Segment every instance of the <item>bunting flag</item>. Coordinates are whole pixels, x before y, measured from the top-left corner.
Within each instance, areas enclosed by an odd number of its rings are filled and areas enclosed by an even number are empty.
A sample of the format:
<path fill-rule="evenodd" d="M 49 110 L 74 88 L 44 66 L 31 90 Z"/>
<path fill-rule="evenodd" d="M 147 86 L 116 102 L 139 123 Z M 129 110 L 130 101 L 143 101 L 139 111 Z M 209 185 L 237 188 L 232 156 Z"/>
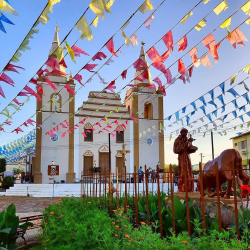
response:
<path fill-rule="evenodd" d="M 1 10 L 7 13 L 17 16 L 19 16 L 18 12 L 17 12 L 10 6 L 8 2 L 4 0 L 0 0 L 0 10 Z"/>
<path fill-rule="evenodd" d="M 217 14 L 215 15 L 219 15 L 222 11 L 225 11 L 228 7 L 226 0 L 223 0 L 216 8 L 215 7 L 213 11 Z"/>
<path fill-rule="evenodd" d="M 246 93 L 242 95 L 242 98 L 243 96 L 249 105 L 250 101 L 249 98 L 248 93 Z"/>
<path fill-rule="evenodd" d="M 230 93 L 235 97 L 233 98 L 236 98 L 236 96 L 240 95 L 232 88 L 228 90 L 226 91 Z"/>
<path fill-rule="evenodd" d="M 28 86 L 25 86 L 23 89 L 25 90 L 30 94 L 34 96 L 35 96 L 38 101 L 42 101 L 42 100 L 38 94 L 32 89 Z"/>
<path fill-rule="evenodd" d="M 189 124 L 190 118 L 187 114 L 186 116 L 186 118 L 187 126 Z"/>
<path fill-rule="evenodd" d="M 241 8 L 246 15 L 249 15 L 250 13 L 250 2 L 249 0 L 246 4 L 241 7 Z"/>
<path fill-rule="evenodd" d="M 232 102 L 237 110 L 238 106 L 238 105 L 236 100 L 235 98 Z"/>
<path fill-rule="evenodd" d="M 116 86 L 113 85 L 115 85 L 115 81 L 111 81 L 107 87 L 104 89 L 107 89 L 111 91 L 113 93 L 115 93 L 114 89 L 116 89 Z"/>
<path fill-rule="evenodd" d="M 122 36 L 125 38 L 125 42 L 126 46 L 129 46 L 131 41 L 130 40 L 126 35 L 124 31 L 122 29 Z"/>
<path fill-rule="evenodd" d="M 67 52 L 68 52 L 73 62 L 76 63 L 75 58 L 75 53 L 74 52 L 67 42 L 68 41 L 64 41 L 66 45 Z"/>
<path fill-rule="evenodd" d="M 14 82 L 9 76 L 4 73 L 3 72 L 0 76 L 0 81 L 1 81 L 5 82 L 14 87 Z"/>
<path fill-rule="evenodd" d="M 95 56 L 92 57 L 92 59 L 93 61 L 98 60 L 102 61 L 100 60 L 105 59 L 106 59 L 107 56 L 102 52 L 97 52 Z"/>
<path fill-rule="evenodd" d="M 229 41 L 231 38 L 231 34 L 229 29 L 231 25 L 231 18 L 230 16 L 227 20 L 222 23 L 223 24 L 219 26 L 222 28 L 227 28 L 228 33 L 228 37 Z"/>
<path fill-rule="evenodd" d="M 219 96 L 218 97 L 218 98 L 221 102 L 224 107 L 225 104 L 223 98 L 223 96 L 221 95 Z"/>
<path fill-rule="evenodd" d="M 5 34 L 6 32 L 6 31 L 2 22 L 2 21 L 12 25 L 14 25 L 14 23 L 9 20 L 4 14 L 0 12 L 0 30 L 4 32 Z"/>
<path fill-rule="evenodd" d="M 179 43 L 177 43 L 179 47 L 178 51 L 184 51 L 187 47 L 188 44 L 186 34 L 182 39 L 177 42 Z"/>
<path fill-rule="evenodd" d="M 182 113 L 185 113 L 186 109 L 186 107 L 183 107 L 182 109 Z"/>
<path fill-rule="evenodd" d="M 53 83 L 48 79 L 50 78 L 46 78 L 44 81 L 48 83 L 56 93 L 57 89 Z"/>
<path fill-rule="evenodd" d="M 197 111 L 197 110 L 195 102 L 193 102 L 189 104 L 195 109 L 193 110 Z"/>
<path fill-rule="evenodd" d="M 83 78 L 82 77 L 80 74 L 77 74 L 72 78 L 78 81 L 81 85 L 83 85 L 82 82 L 81 82 Z"/>
<path fill-rule="evenodd" d="M 198 56 L 197 58 L 196 54 L 198 51 L 197 47 L 195 47 L 188 52 L 191 58 L 193 63 L 197 63 L 198 61 Z"/>
<path fill-rule="evenodd" d="M 215 110 L 212 112 L 212 116 L 213 114 L 216 118 L 217 116 L 217 110 Z"/>
<path fill-rule="evenodd" d="M 75 95 L 75 94 L 69 83 L 68 83 L 64 86 L 67 90 L 67 91 L 73 95 Z"/>
<path fill-rule="evenodd" d="M 137 42 L 138 38 L 134 33 L 129 39 L 133 47 L 136 46 L 138 46 L 138 40 Z"/>
<path fill-rule="evenodd" d="M 250 64 L 244 68 L 243 71 L 245 73 L 249 74 L 250 72 Z"/>
<path fill-rule="evenodd" d="M 205 55 L 205 56 L 200 59 L 202 60 L 200 60 L 202 64 L 206 67 L 206 66 L 211 67 L 212 67 L 212 66 L 209 59 L 207 55 Z"/>
<path fill-rule="evenodd" d="M 175 114 L 176 118 L 176 121 L 179 121 L 179 112 L 178 110 Z"/>
<path fill-rule="evenodd" d="M 135 69 L 138 69 L 136 70 L 141 71 L 141 67 L 146 68 L 148 68 L 147 63 L 146 65 L 146 61 L 145 63 L 140 57 L 133 65 Z"/>
<path fill-rule="evenodd" d="M 162 38 L 163 41 L 167 47 L 170 52 L 170 53 L 174 50 L 174 46 L 172 32 L 171 30 L 165 34 Z"/>
<path fill-rule="evenodd" d="M 244 121 L 243 115 L 242 115 L 237 118 L 240 118 L 242 121 L 243 123 Z"/>
<path fill-rule="evenodd" d="M 185 65 L 182 60 L 183 59 L 179 59 L 178 62 L 178 72 L 183 75 L 185 75 Z"/>
<path fill-rule="evenodd" d="M 196 30 L 199 31 L 204 27 L 206 26 L 206 19 L 202 19 L 195 27 Z"/>
<path fill-rule="evenodd" d="M 152 22 L 153 24 L 153 20 L 151 19 L 155 18 L 155 15 L 153 14 L 149 16 L 149 18 L 144 22 L 146 23 L 144 23 L 147 29 L 150 30 L 150 26 Z"/>
<path fill-rule="evenodd" d="M 212 119 L 210 114 L 207 114 L 206 116 L 210 121 L 211 123 L 212 121 Z"/>
<path fill-rule="evenodd" d="M 103 20 L 105 16 L 104 12 L 107 11 L 105 12 L 111 13 L 110 4 L 109 6 L 106 2 L 106 0 L 92 0 L 92 1 L 89 6 L 90 8 L 95 14 L 98 18 L 101 18 L 101 16 Z"/>
<path fill-rule="evenodd" d="M 61 65 L 65 68 L 67 68 L 67 66 L 63 57 L 59 63 L 59 65 Z"/>
<path fill-rule="evenodd" d="M 245 105 L 241 107 L 240 106 L 239 111 L 243 110 L 245 113 L 246 111 Z"/>
<path fill-rule="evenodd" d="M 211 95 L 211 99 L 214 100 L 214 89 L 210 90 L 208 93 Z"/>
<path fill-rule="evenodd" d="M 191 114 L 191 116 L 195 114 L 195 111 L 192 111 Z"/>
<path fill-rule="evenodd" d="M 118 57 L 114 50 L 114 46 L 113 37 L 107 42 L 106 46 L 107 48 L 112 54 L 113 55 L 117 57 Z"/>
<path fill-rule="evenodd" d="M 123 80 L 126 79 L 127 71 L 127 69 L 123 71 L 121 75 Z"/>
<path fill-rule="evenodd" d="M 193 12 L 191 11 L 183 18 L 182 18 L 180 22 L 184 25 L 188 19 L 189 17 L 193 15 Z"/>
<path fill-rule="evenodd" d="M 209 101 L 208 103 L 215 106 L 216 109 L 217 107 L 217 106 L 214 101 Z"/>
<path fill-rule="evenodd" d="M 221 89 L 223 94 L 225 95 L 225 83 L 224 82 L 219 85 L 219 86 Z"/>
<path fill-rule="evenodd" d="M 225 111 L 225 106 L 220 107 L 222 108 L 221 114 L 222 113 Z"/>
<path fill-rule="evenodd" d="M 206 116 L 206 113 L 205 106 L 201 106 L 200 108 L 203 112 Z"/>
<path fill-rule="evenodd" d="M 13 132 L 11 133 L 16 132 L 17 135 L 19 132 L 23 132 L 23 130 L 22 129 L 18 127 L 19 128 L 17 128 L 12 131 Z"/>
<path fill-rule="evenodd" d="M 72 48 L 73 52 L 74 50 L 74 54 L 76 57 L 80 57 L 80 53 L 81 54 L 89 56 L 89 54 L 84 51 L 80 48 L 75 45 L 73 45 Z"/>
<path fill-rule="evenodd" d="M 229 115 L 224 115 L 223 119 L 222 117 L 223 121 L 224 123 L 224 121 L 227 117 Z"/>
<path fill-rule="evenodd" d="M 238 73 L 237 73 L 233 75 L 230 81 L 230 85 L 231 85 L 235 82 L 236 76 L 237 78 Z"/>
<path fill-rule="evenodd" d="M 89 71 L 90 72 L 96 72 L 91 70 L 93 69 L 97 66 L 99 65 L 97 64 L 87 64 L 81 69 L 85 69 Z"/>
<path fill-rule="evenodd" d="M 233 111 L 232 114 L 233 114 L 235 118 L 237 118 L 237 114 L 236 111 Z"/>
<path fill-rule="evenodd" d="M 14 68 L 19 68 L 25 70 L 23 67 L 17 66 L 10 63 L 9 63 L 5 66 L 4 71 L 12 71 L 18 73 L 20 73 Z"/>
<path fill-rule="evenodd" d="M 198 99 L 206 106 L 207 105 L 205 100 L 204 96 L 203 96 Z"/>
<path fill-rule="evenodd" d="M 138 10 L 143 14 L 144 14 L 149 11 L 153 10 L 153 6 L 151 2 L 149 1 L 151 0 L 146 0 L 140 7 Z"/>

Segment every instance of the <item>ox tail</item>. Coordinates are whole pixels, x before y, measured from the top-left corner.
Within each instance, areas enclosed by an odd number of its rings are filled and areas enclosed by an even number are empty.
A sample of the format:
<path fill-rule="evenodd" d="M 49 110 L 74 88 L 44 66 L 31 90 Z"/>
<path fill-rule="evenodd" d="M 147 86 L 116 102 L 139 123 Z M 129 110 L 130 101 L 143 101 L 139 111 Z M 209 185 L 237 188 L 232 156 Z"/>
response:
<path fill-rule="evenodd" d="M 243 184 L 239 176 L 239 171 L 242 171 L 242 159 L 238 151 L 236 151 L 235 164 L 235 169 L 237 177 L 237 182 L 240 188 L 242 186 Z"/>

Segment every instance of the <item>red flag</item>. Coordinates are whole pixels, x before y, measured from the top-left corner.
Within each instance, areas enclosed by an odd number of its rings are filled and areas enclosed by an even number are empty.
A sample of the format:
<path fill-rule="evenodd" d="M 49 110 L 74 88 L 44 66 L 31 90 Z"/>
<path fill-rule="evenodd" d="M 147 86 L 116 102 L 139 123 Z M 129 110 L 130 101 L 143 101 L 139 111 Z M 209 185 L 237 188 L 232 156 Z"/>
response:
<path fill-rule="evenodd" d="M 44 95 L 45 97 L 42 86 L 40 86 L 37 88 L 37 92 L 38 91 Z"/>
<path fill-rule="evenodd" d="M 184 75 L 182 75 L 178 78 L 183 81 L 184 85 L 186 83 L 186 79 Z"/>
<path fill-rule="evenodd" d="M 21 106 L 22 104 L 23 103 L 19 103 L 19 102 L 16 98 L 12 100 L 18 105 Z"/>
<path fill-rule="evenodd" d="M 60 136 L 64 138 L 66 136 L 66 132 L 65 132 Z"/>
<path fill-rule="evenodd" d="M 69 83 L 68 83 L 64 86 L 67 90 L 67 91 L 73 95 L 75 95 L 75 94 L 72 88 L 71 88 Z"/>
<path fill-rule="evenodd" d="M 44 81 L 48 83 L 52 88 L 54 91 L 57 91 L 57 89 L 53 83 L 52 83 L 47 77 Z"/>
<path fill-rule="evenodd" d="M 55 68 L 60 69 L 59 63 L 58 62 L 55 58 L 51 57 L 46 61 L 45 65 L 49 66 L 51 69 L 57 69 Z"/>
<path fill-rule="evenodd" d="M 35 96 L 38 101 L 42 101 L 42 100 L 38 94 L 32 89 L 28 86 L 25 86 L 24 89 L 25 90 L 30 94 L 34 96 Z"/>
<path fill-rule="evenodd" d="M 14 82 L 9 76 L 4 73 L 2 73 L 0 77 L 0 81 L 3 81 L 9 84 L 14 87 Z"/>
<path fill-rule="evenodd" d="M 107 56 L 102 52 L 96 52 L 98 53 L 94 56 L 92 58 L 93 61 L 97 60 L 101 60 L 106 58 Z"/>
<path fill-rule="evenodd" d="M 172 75 L 169 68 L 165 70 L 164 73 L 165 78 L 166 77 L 168 85 L 169 84 L 173 83 L 172 82 Z"/>
<path fill-rule="evenodd" d="M 90 72 L 95 72 L 91 70 L 93 69 L 99 64 L 87 64 L 81 69 L 85 69 L 89 71 Z"/>
<path fill-rule="evenodd" d="M 81 81 L 82 80 L 82 76 L 79 74 L 76 75 L 72 78 L 76 80 L 81 84 L 82 85 L 83 85 Z"/>
<path fill-rule="evenodd" d="M 80 57 L 80 53 L 81 54 L 89 56 L 89 54 L 88 54 L 80 48 L 75 45 L 74 46 L 73 44 L 72 49 L 75 53 L 76 58 L 77 57 Z"/>
<path fill-rule="evenodd" d="M 67 66 L 63 57 L 62 59 L 59 63 L 59 65 L 61 65 L 65 68 L 67 68 Z"/>
<path fill-rule="evenodd" d="M 4 93 L 0 85 L 0 95 L 4 97 L 5 98 L 6 98 Z M 14 98 L 14 100 L 15 100 L 15 99 Z"/>
<path fill-rule="evenodd" d="M 87 136 L 83 131 L 82 134 L 84 137 L 88 137 Z"/>
<path fill-rule="evenodd" d="M 172 52 L 174 48 L 173 39 L 172 32 L 171 30 L 163 36 L 162 39 L 165 44 L 170 51 L 171 54 L 171 50 Z"/>
<path fill-rule="evenodd" d="M 14 65 L 10 63 L 9 63 L 5 66 L 4 70 L 7 71 L 12 71 L 18 73 L 20 73 L 14 68 L 19 68 L 25 70 L 25 69 L 19 66 Z"/>
<path fill-rule="evenodd" d="M 34 84 L 37 85 L 37 80 L 33 78 L 31 78 L 29 82 Z"/>
<path fill-rule="evenodd" d="M 115 81 L 111 81 L 107 87 L 104 89 L 107 89 L 114 93 L 115 93 L 114 90 L 115 88 L 116 90 L 116 86 L 113 85 L 115 85 Z"/>
<path fill-rule="evenodd" d="M 177 43 L 179 47 L 178 51 L 184 51 L 186 48 L 188 44 L 187 42 L 187 38 L 186 35 L 179 41 L 177 42 L 179 43 Z"/>
<path fill-rule="evenodd" d="M 127 69 L 123 71 L 121 75 L 123 80 L 126 79 L 127 71 Z"/>
<path fill-rule="evenodd" d="M 190 79 L 192 77 L 193 69 L 194 69 L 194 65 L 192 66 L 188 69 Z"/>
<path fill-rule="evenodd" d="M 38 79 L 39 78 L 43 75 L 44 71 L 45 70 L 39 69 L 37 73 L 36 74 L 38 75 Z"/>
<path fill-rule="evenodd" d="M 237 28 L 231 33 L 231 37 L 230 40 L 227 36 L 226 39 L 228 39 L 234 48 L 236 49 L 236 44 L 240 45 L 241 46 L 245 46 L 242 40 L 247 41 L 248 41 L 247 39 L 239 28 Z"/>
<path fill-rule="evenodd" d="M 149 79 L 149 77 L 148 70 L 144 70 L 140 75 L 141 75 L 143 79 Z"/>
<path fill-rule="evenodd" d="M 141 67 L 148 68 L 147 63 L 146 65 L 146 61 L 145 63 L 140 57 L 133 65 L 135 69 L 136 68 L 139 72 L 141 69 Z"/>
<path fill-rule="evenodd" d="M 113 36 L 108 42 L 106 45 L 107 49 L 114 55 L 117 57 L 118 57 L 114 50 L 114 47 Z"/>
<path fill-rule="evenodd" d="M 183 75 L 185 75 L 185 65 L 182 60 L 183 59 L 179 59 L 178 64 L 178 72 Z"/>

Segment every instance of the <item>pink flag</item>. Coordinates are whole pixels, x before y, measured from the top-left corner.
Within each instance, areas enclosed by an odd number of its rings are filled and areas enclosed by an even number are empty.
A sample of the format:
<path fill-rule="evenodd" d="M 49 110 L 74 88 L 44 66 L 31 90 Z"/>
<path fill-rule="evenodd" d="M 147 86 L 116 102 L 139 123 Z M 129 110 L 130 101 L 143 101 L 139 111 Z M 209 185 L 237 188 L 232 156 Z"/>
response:
<path fill-rule="evenodd" d="M 192 77 L 193 69 L 194 69 L 194 65 L 192 66 L 188 69 L 190 79 Z"/>
<path fill-rule="evenodd" d="M 73 130 L 77 129 L 77 127 L 73 126 L 75 127 L 72 127 Z"/>
<path fill-rule="evenodd" d="M 172 32 L 171 30 L 163 36 L 162 39 L 165 44 L 170 51 L 171 54 L 171 50 L 172 52 L 174 48 L 173 39 Z"/>
<path fill-rule="evenodd" d="M 143 79 L 149 79 L 148 69 L 147 71 L 147 69 L 143 71 L 140 75 Z"/>
<path fill-rule="evenodd" d="M 4 131 L 5 132 L 3 127 L 0 127 L 0 131 Z"/>
<path fill-rule="evenodd" d="M 151 89 L 156 89 L 156 86 L 152 83 L 149 84 L 148 85 L 147 83 L 146 88 Z"/>
<path fill-rule="evenodd" d="M 36 97 L 38 101 L 42 101 L 42 100 L 38 94 L 32 89 L 28 86 L 25 86 L 24 89 L 25 90 L 30 94 Z"/>
<path fill-rule="evenodd" d="M 5 98 L 6 98 L 1 86 L 0 87 L 0 95 L 4 97 Z"/>
<path fill-rule="evenodd" d="M 99 125 L 97 126 L 102 127 L 100 123 L 98 122 L 96 123 L 92 126 Z M 104 120 L 106 121 L 105 118 Z"/>
<path fill-rule="evenodd" d="M 21 103 L 15 98 L 15 99 L 12 100 L 18 105 L 21 106 L 23 104 Z"/>
<path fill-rule="evenodd" d="M 148 68 L 147 63 L 146 65 L 146 61 L 145 63 L 140 57 L 133 65 L 135 69 L 136 68 L 139 72 L 141 69 L 141 67 Z"/>
<path fill-rule="evenodd" d="M 87 136 L 83 131 L 82 134 L 84 137 L 88 137 Z"/>
<path fill-rule="evenodd" d="M 133 84 L 129 84 L 126 86 L 131 87 L 135 87 L 135 85 Z M 142 81 L 141 77 L 140 80 Z M 138 80 L 137 78 L 136 80 Z"/>
<path fill-rule="evenodd" d="M 152 64 L 153 66 L 154 67 L 163 73 L 164 73 L 165 69 L 166 69 L 164 64 L 161 62 L 156 62 Z"/>
<path fill-rule="evenodd" d="M 171 50 L 167 50 L 166 52 L 161 55 L 161 61 L 163 62 L 167 61 L 165 60 L 169 58 L 167 57 L 169 57 L 171 52 L 169 51 Z"/>
<path fill-rule="evenodd" d="M 172 82 L 172 75 L 169 68 L 167 68 L 164 72 L 164 76 L 166 77 L 168 85 L 169 84 L 173 83 Z"/>
<path fill-rule="evenodd" d="M 67 74 L 66 73 L 61 71 L 57 69 L 54 69 L 50 72 L 46 72 L 50 75 L 57 74 L 61 76 L 66 76 Z"/>
<path fill-rule="evenodd" d="M 118 57 L 114 50 L 114 46 L 113 37 L 107 42 L 106 46 L 109 51 L 114 55 L 117 57 Z"/>
<path fill-rule="evenodd" d="M 4 73 L 2 73 L 0 77 L 0 81 L 3 81 L 9 84 L 14 87 L 14 82 L 9 76 Z"/>
<path fill-rule="evenodd" d="M 75 45 L 74 46 L 73 44 L 72 49 L 74 52 L 76 57 L 80 57 L 80 53 L 81 54 L 89 56 L 89 54 L 88 54 L 80 48 Z"/>
<path fill-rule="evenodd" d="M 123 80 L 126 79 L 127 71 L 127 69 L 123 71 L 121 75 Z"/>
<path fill-rule="evenodd" d="M 161 81 L 157 76 L 153 81 L 157 83 L 159 85 L 157 86 L 162 86 L 162 82 Z"/>
<path fill-rule="evenodd" d="M 107 89 L 111 91 L 112 93 L 116 93 L 114 91 L 115 88 L 116 90 L 116 86 L 113 85 L 115 85 L 115 81 L 111 81 L 107 87 L 104 89 Z"/>
<path fill-rule="evenodd" d="M 137 123 L 137 120 L 132 116 L 131 115 L 131 119 L 135 122 Z"/>
<path fill-rule="evenodd" d="M 92 57 L 93 62 L 94 61 L 97 60 L 101 60 L 106 58 L 107 56 L 102 52 L 97 52 L 95 56 Z"/>
<path fill-rule="evenodd" d="M 45 135 L 49 135 L 49 132 L 46 132 Z M 39 127 L 39 129 L 40 129 L 40 128 Z"/>
<path fill-rule="evenodd" d="M 182 60 L 183 59 L 179 59 L 178 64 L 178 72 L 183 75 L 185 74 L 185 65 Z"/>
<path fill-rule="evenodd" d="M 60 136 L 64 138 L 66 136 L 66 132 L 65 132 Z"/>
<path fill-rule="evenodd" d="M 67 67 L 66 63 L 63 57 L 59 63 L 60 66 L 61 64 L 64 68 L 68 68 Z"/>
<path fill-rule="evenodd" d="M 147 20 L 146 20 L 144 24 L 145 24 L 146 27 L 149 31 L 150 27 L 150 24 L 154 22 L 153 21 L 152 19 L 156 17 L 155 16 L 154 14 L 151 14 Z"/>
<path fill-rule="evenodd" d="M 177 43 L 179 47 L 178 51 L 184 51 L 186 48 L 188 44 L 186 35 L 179 41 L 177 42 L 179 43 Z"/>
<path fill-rule="evenodd" d="M 82 80 L 82 76 L 79 74 L 76 75 L 72 78 L 76 80 L 81 84 L 82 85 L 83 85 L 81 81 Z"/>
<path fill-rule="evenodd" d="M 210 34 L 202 40 L 203 45 L 209 49 L 213 48 L 215 44 L 215 39 L 213 35 L 211 34 Z"/>
<path fill-rule="evenodd" d="M 160 61 L 161 63 L 161 58 L 158 52 L 154 46 L 150 48 L 147 52 L 147 54 L 149 57 L 154 63 Z"/>
<path fill-rule="evenodd" d="M 114 123 L 118 125 L 119 123 L 116 119 L 113 123 L 112 121 L 112 125 Z"/>
<path fill-rule="evenodd" d="M 50 57 L 46 62 L 45 65 L 49 66 L 51 69 L 57 69 L 55 68 L 60 69 L 60 67 L 58 61 L 54 58 Z"/>
<path fill-rule="evenodd" d="M 102 129 L 105 130 L 105 131 L 110 132 L 108 129 L 104 128 Z"/>
<path fill-rule="evenodd" d="M 38 86 L 37 91 L 44 95 L 45 97 L 42 86 Z"/>
<path fill-rule="evenodd" d="M 14 65 L 10 63 L 8 63 L 4 69 L 6 71 L 12 71 L 18 73 L 20 73 L 14 68 L 19 68 L 25 70 L 25 69 L 19 66 Z"/>
<path fill-rule="evenodd" d="M 120 133 L 120 128 L 119 125 L 115 131 L 118 131 L 116 132 Z"/>
<path fill-rule="evenodd" d="M 52 137 L 50 136 L 54 136 L 54 131 L 52 130 L 49 131 L 49 136 Z"/>
<path fill-rule="evenodd" d="M 75 95 L 75 94 L 69 83 L 68 83 L 64 86 L 67 90 L 67 91 L 73 95 Z"/>
<path fill-rule="evenodd" d="M 27 123 L 33 126 L 33 123 L 37 123 L 33 120 L 31 119 L 29 119 L 28 118 Z"/>
<path fill-rule="evenodd" d="M 39 78 L 43 75 L 44 71 L 41 69 L 40 68 L 36 74 L 38 75 L 38 79 Z"/>
<path fill-rule="evenodd" d="M 69 127 L 69 122 L 68 124 L 67 118 L 64 122 L 66 123 L 67 127 Z"/>
<path fill-rule="evenodd" d="M 91 130 L 87 130 L 84 132 L 91 133 Z"/>
<path fill-rule="evenodd" d="M 59 124 L 64 128 L 67 128 L 63 122 Z"/>
<path fill-rule="evenodd" d="M 20 91 L 17 96 L 24 96 L 29 97 L 28 93 L 26 92 Z"/>
<path fill-rule="evenodd" d="M 108 125 L 107 128 L 112 128 L 112 126 Z"/>
<path fill-rule="evenodd" d="M 139 76 L 134 79 L 142 82 L 143 80 L 143 78 L 140 78 Z M 134 84 L 130 84 L 126 86 L 129 86 L 130 85 L 130 86 Z"/>
<path fill-rule="evenodd" d="M 196 63 L 198 60 L 197 56 L 195 55 L 198 51 L 197 47 L 195 47 L 188 52 L 191 57 L 193 63 Z"/>
<path fill-rule="evenodd" d="M 218 55 L 218 48 L 220 47 L 220 43 L 216 44 L 218 45 L 214 45 L 213 48 L 212 46 L 208 52 L 209 54 L 213 56 L 214 59 L 216 64 L 218 63 L 219 56 Z"/>
<path fill-rule="evenodd" d="M 91 70 L 93 69 L 99 64 L 87 64 L 81 69 L 85 69 L 89 71 L 90 72 L 95 72 Z"/>
<path fill-rule="evenodd" d="M 178 78 L 183 81 L 184 85 L 186 83 L 186 79 L 184 75 L 182 75 Z"/>
<path fill-rule="evenodd" d="M 100 130 L 98 133 L 99 134 L 104 132 Z"/>
<path fill-rule="evenodd" d="M 27 121 L 26 123 L 25 121 L 22 125 L 26 126 L 27 128 L 28 126 Z"/>
<path fill-rule="evenodd" d="M 138 38 L 134 33 L 129 39 L 133 47 L 136 45 L 138 45 L 138 40 L 137 42 Z"/>
<path fill-rule="evenodd" d="M 33 78 L 31 78 L 29 82 L 34 84 L 37 85 L 37 80 Z"/>
<path fill-rule="evenodd" d="M 4 124 L 10 125 L 14 122 L 11 121 L 5 121 Z"/>
<path fill-rule="evenodd" d="M 112 131 L 111 133 L 110 133 L 113 138 L 116 136 Z"/>
<path fill-rule="evenodd" d="M 203 58 L 202 56 L 201 62 L 205 67 L 208 66 L 208 67 L 212 67 L 212 66 L 209 59 L 207 55 L 206 54 Z"/>
<path fill-rule="evenodd" d="M 23 132 L 23 130 L 22 129 L 18 127 L 19 128 L 14 129 L 12 132 L 12 133 L 15 132 L 18 134 L 19 132 Z"/>
<path fill-rule="evenodd" d="M 227 36 L 226 39 L 228 39 L 234 48 L 236 49 L 236 44 L 240 45 L 241 46 L 245 46 L 242 40 L 247 41 L 248 41 L 247 39 L 239 28 L 237 28 L 231 33 L 231 37 L 230 40 Z"/>
<path fill-rule="evenodd" d="M 53 83 L 52 83 L 47 77 L 44 81 L 48 83 L 52 88 L 54 91 L 57 91 L 57 89 Z"/>
<path fill-rule="evenodd" d="M 83 122 L 85 122 L 87 118 L 85 118 L 78 123 L 83 124 L 85 123 Z"/>
<path fill-rule="evenodd" d="M 72 132 L 71 130 L 67 130 L 67 131 L 70 135 Z"/>
<path fill-rule="evenodd" d="M 120 125 L 126 130 L 126 126 L 123 124 Z"/>

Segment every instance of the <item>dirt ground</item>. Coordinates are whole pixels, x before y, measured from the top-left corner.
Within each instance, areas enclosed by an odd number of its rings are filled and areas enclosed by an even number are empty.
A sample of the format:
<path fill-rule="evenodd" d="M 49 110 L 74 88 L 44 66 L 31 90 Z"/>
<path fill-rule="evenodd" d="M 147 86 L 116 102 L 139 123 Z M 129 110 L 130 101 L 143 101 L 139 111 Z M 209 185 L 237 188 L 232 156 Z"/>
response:
<path fill-rule="evenodd" d="M 41 212 L 43 211 L 43 207 L 47 207 L 48 206 L 52 203 L 57 203 L 58 198 L 57 197 L 51 198 L 46 198 L 27 197 L 23 197 L 15 196 L 17 197 L 11 196 L 12 197 L 4 196 L 0 196 L 0 212 L 4 210 L 12 203 L 16 206 L 16 212 L 19 213 L 31 213 L 35 212 L 36 213 Z"/>

